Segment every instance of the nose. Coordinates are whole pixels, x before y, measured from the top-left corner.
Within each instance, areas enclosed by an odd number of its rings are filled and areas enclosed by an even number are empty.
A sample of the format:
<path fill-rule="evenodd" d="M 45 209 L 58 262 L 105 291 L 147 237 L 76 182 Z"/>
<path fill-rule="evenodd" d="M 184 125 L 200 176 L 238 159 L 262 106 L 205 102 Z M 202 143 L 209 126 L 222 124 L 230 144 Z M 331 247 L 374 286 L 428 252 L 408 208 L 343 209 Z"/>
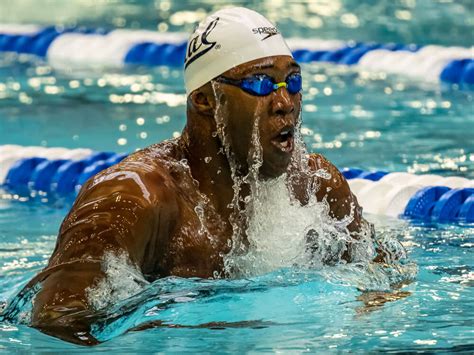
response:
<path fill-rule="evenodd" d="M 294 112 L 295 108 L 294 98 L 289 93 L 285 87 L 280 87 L 272 93 L 273 98 L 272 107 L 272 114 L 279 116 L 284 116 Z"/>

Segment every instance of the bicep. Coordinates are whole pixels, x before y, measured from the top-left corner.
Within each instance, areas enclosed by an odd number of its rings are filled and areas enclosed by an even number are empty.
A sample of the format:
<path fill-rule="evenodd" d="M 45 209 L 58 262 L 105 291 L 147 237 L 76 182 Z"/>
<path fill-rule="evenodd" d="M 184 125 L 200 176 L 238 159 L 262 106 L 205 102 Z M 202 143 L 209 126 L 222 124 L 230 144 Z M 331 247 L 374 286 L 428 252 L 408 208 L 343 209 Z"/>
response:
<path fill-rule="evenodd" d="M 45 333 L 76 343 L 96 344 L 96 340 L 90 333 L 90 326 L 96 318 L 96 305 L 98 300 L 94 300 L 91 293 L 108 276 L 104 271 L 104 263 L 108 252 L 124 257 L 126 261 L 139 268 L 142 256 L 149 236 L 141 233 L 146 233 L 140 224 L 146 225 L 154 222 L 145 209 L 131 212 L 105 202 L 102 206 L 93 212 L 85 211 L 80 207 L 75 208 L 72 212 L 73 217 L 68 217 L 63 225 L 55 250 L 47 268 L 30 283 L 30 287 L 39 284 L 39 291 L 35 296 L 33 303 L 32 325 Z M 124 217 L 124 221 L 116 222 L 119 217 Z M 79 338 L 76 334 L 82 334 Z"/>
<path fill-rule="evenodd" d="M 143 260 L 146 247 L 154 237 L 159 216 L 155 204 L 155 198 L 150 198 L 151 192 L 147 195 L 142 191 L 147 182 L 135 179 L 115 178 L 95 184 L 89 182 L 82 190 L 71 211 L 62 223 L 55 250 L 50 260 L 49 267 L 76 260 L 101 259 L 106 251 L 110 251 L 127 254 L 133 264 L 140 266 Z"/>
<path fill-rule="evenodd" d="M 77 205 L 63 223 L 56 247 L 48 266 L 34 281 L 41 286 L 33 301 L 32 325 L 46 333 L 73 342 L 93 344 L 96 340 L 88 333 L 96 315 L 97 301 L 93 299 L 90 291 L 99 286 L 103 279 L 108 277 L 103 268 L 109 253 L 140 270 L 145 251 L 150 252 L 146 247 L 152 235 L 151 231 L 155 221 L 151 210 L 129 197 L 122 196 L 123 205 L 111 202 L 117 197 L 112 194 L 99 203 L 99 207 L 89 207 L 90 203 L 98 203 L 93 201 Z M 77 338 L 78 332 L 82 334 L 84 339 Z M 133 204 L 135 207 L 125 207 Z"/>

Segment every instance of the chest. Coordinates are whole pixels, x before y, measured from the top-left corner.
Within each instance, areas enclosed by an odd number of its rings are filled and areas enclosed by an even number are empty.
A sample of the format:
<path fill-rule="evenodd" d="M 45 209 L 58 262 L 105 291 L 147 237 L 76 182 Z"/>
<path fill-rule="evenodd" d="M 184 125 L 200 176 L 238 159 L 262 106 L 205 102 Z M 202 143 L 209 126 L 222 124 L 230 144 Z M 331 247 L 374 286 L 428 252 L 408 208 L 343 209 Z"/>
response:
<path fill-rule="evenodd" d="M 211 277 L 222 272 L 223 268 L 223 257 L 230 251 L 232 235 L 232 228 L 228 220 L 219 214 L 210 200 L 209 200 L 196 189 L 180 190 L 178 201 L 179 211 L 177 223 L 170 236 L 165 255 L 163 255 L 163 262 L 170 275 L 186 277 Z"/>

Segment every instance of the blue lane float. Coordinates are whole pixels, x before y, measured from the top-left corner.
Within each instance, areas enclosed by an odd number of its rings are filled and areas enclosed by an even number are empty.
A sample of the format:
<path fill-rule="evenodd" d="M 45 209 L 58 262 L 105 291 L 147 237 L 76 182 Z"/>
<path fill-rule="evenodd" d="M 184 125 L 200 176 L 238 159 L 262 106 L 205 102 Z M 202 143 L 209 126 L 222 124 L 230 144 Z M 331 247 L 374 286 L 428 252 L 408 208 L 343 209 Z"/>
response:
<path fill-rule="evenodd" d="M 52 177 L 50 187 L 50 191 L 51 191 L 60 196 L 68 196 L 74 193 L 77 182 L 78 177 L 80 176 L 87 166 L 87 160 L 80 160 L 78 161 L 69 161 L 61 165 Z"/>
<path fill-rule="evenodd" d="M 162 33 L 146 31 L 92 29 L 78 26 L 72 27 L 56 27 L 52 26 L 34 29 L 25 25 L 1 25 L 0 30 L 0 52 L 9 52 L 39 56 L 49 61 L 53 66 L 67 64 L 118 66 L 127 64 L 151 66 L 167 66 L 182 67 L 185 57 L 187 34 L 179 33 Z M 351 66 L 357 65 L 370 70 L 402 74 L 425 80 L 435 80 L 458 85 L 462 88 L 472 88 L 474 84 L 474 61 L 472 48 L 432 46 L 420 46 L 415 44 L 346 42 L 315 39 L 309 40 L 290 38 L 287 41 L 296 60 L 302 63 L 321 62 Z"/>
<path fill-rule="evenodd" d="M 17 33 L 0 33 L 0 51 L 9 52 L 15 52 L 21 54 L 33 54 L 41 57 L 45 57 L 52 42 L 58 37 L 64 34 L 70 33 L 91 34 L 98 34 L 105 35 L 109 32 L 102 28 L 94 29 L 76 26 L 74 27 L 58 27 L 50 26 L 42 29 L 35 33 L 29 33 L 25 34 Z"/>
<path fill-rule="evenodd" d="M 31 179 L 31 176 L 34 174 L 36 167 L 42 163 L 47 161 L 47 159 L 38 157 L 27 158 L 21 159 L 14 163 L 8 172 L 4 184 L 6 187 L 12 190 L 18 190 L 26 188 Z"/>
<path fill-rule="evenodd" d="M 53 160 L 49 160 L 45 159 L 44 161 L 37 165 L 32 174 L 28 182 L 28 186 L 30 190 L 35 190 L 40 191 L 51 192 L 51 188 L 52 180 L 55 174 L 59 168 L 70 160 L 63 159 Z M 10 171 L 7 177 L 7 185 L 8 183 L 8 179 L 10 175 Z"/>
<path fill-rule="evenodd" d="M 474 188 L 465 188 L 463 189 L 452 189 L 441 196 L 436 203 L 432 211 L 431 218 L 442 222 L 445 221 L 459 220 L 463 220 L 471 216 L 460 216 L 461 209 L 463 209 L 463 205 L 470 197 L 474 195 Z"/>
<path fill-rule="evenodd" d="M 415 194 L 409 201 L 406 207 L 404 212 L 404 216 L 410 218 L 427 220 L 431 216 L 433 209 L 436 204 L 444 195 L 450 191 L 450 188 L 443 186 L 429 186 L 422 189 Z"/>
<path fill-rule="evenodd" d="M 342 174 L 347 178 L 351 188 L 366 212 L 382 214 L 429 222 L 452 223 L 474 223 L 474 180 L 459 177 L 444 177 L 437 175 L 418 175 L 406 173 L 388 173 L 384 171 L 366 171 L 355 168 L 342 169 Z"/>
<path fill-rule="evenodd" d="M 0 186 L 12 193 L 25 193 L 25 191 L 38 191 L 64 197 L 76 194 L 80 188 L 90 177 L 107 168 L 119 162 L 129 155 L 125 153 L 103 152 L 95 152 L 88 150 L 79 150 L 74 157 L 74 150 L 65 149 L 57 150 L 39 147 L 35 147 L 7 146 L 0 146 Z"/>
<path fill-rule="evenodd" d="M 452 189 L 441 186 L 431 186 L 422 189 L 411 198 L 404 212 L 403 216 L 408 218 L 428 221 L 449 222 L 456 221 L 470 223 L 474 222 L 474 212 L 471 206 L 474 193 L 474 188 Z"/>
<path fill-rule="evenodd" d="M 444 177 L 436 175 L 418 175 L 406 173 L 391 173 L 384 171 L 368 171 L 357 168 L 347 168 L 340 170 L 348 181 L 351 188 L 366 212 L 432 222 L 449 223 L 474 223 L 474 180 L 459 177 Z M 74 198 L 86 181 L 96 174 L 125 159 L 129 154 L 108 152 L 95 152 L 88 150 L 70 150 L 61 148 L 25 147 L 9 145 L 0 147 L 0 186 L 9 194 L 20 194 L 41 192 L 42 196 L 50 194 L 56 197 L 65 197 Z"/>

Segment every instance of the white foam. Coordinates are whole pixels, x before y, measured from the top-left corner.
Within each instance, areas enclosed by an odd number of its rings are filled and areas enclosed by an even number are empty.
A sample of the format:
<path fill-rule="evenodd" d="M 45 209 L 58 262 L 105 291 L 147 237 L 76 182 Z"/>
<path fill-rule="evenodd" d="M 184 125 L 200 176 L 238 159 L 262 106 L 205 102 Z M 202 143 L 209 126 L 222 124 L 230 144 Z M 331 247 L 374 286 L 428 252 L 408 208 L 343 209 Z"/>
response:
<path fill-rule="evenodd" d="M 247 237 L 250 244 L 248 252 L 244 255 L 228 256 L 232 261 L 234 267 L 242 274 L 249 275 L 269 272 L 278 268 L 291 266 L 296 263 L 301 263 L 306 256 L 306 234 L 311 226 L 321 224 L 319 216 L 323 207 L 318 212 L 318 206 L 309 206 L 303 207 L 297 202 L 291 202 L 284 175 L 278 179 L 261 182 L 258 200 L 253 201 L 252 210 L 247 231 Z"/>
<path fill-rule="evenodd" d="M 102 269 L 105 275 L 96 285 L 86 288 L 86 294 L 90 305 L 96 310 L 107 307 L 132 296 L 143 290 L 144 287 L 149 284 L 144 278 L 137 266 L 131 264 L 130 259 L 126 253 L 118 254 L 110 252 L 106 252 L 103 258 Z"/>

